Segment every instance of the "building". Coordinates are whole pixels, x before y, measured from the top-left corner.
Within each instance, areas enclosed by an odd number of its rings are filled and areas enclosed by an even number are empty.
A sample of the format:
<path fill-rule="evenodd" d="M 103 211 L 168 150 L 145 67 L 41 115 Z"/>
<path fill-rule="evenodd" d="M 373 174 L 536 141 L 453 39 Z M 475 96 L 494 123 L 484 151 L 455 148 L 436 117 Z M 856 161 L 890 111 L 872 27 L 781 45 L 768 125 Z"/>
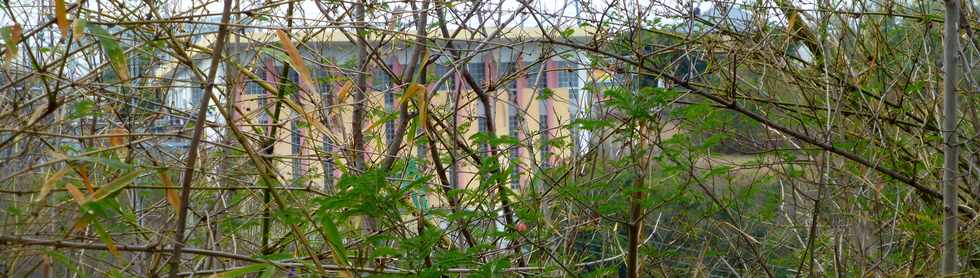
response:
<path fill-rule="evenodd" d="M 586 135 L 572 131 L 567 127 L 571 119 L 585 115 L 588 96 L 582 89 L 591 72 L 588 60 L 579 52 L 537 43 L 523 43 L 513 47 L 487 47 L 471 40 L 454 42 L 456 48 L 462 48 L 467 61 L 454 63 L 444 56 L 431 63 L 426 72 L 429 114 L 435 117 L 457 116 L 443 119 L 443 125 L 459 127 L 455 138 L 466 141 L 478 134 L 485 134 L 487 120 L 492 122 L 498 137 L 514 139 L 498 146 L 503 167 L 514 166 L 508 181 L 512 189 L 526 189 L 533 172 L 559 163 L 573 155 Z M 230 36 L 227 52 L 238 61 L 239 69 L 224 68 L 220 77 L 230 88 L 234 102 L 233 122 L 260 142 L 275 138 L 271 149 L 263 149 L 274 159 L 282 177 L 294 185 L 319 186 L 328 191 L 345 170 L 350 157 L 352 106 L 350 83 L 356 72 L 356 46 L 337 30 L 308 34 L 293 32 L 294 38 L 307 38 L 298 46 L 316 84 L 306 84 L 292 68 L 286 71 L 284 91 L 289 99 L 303 107 L 308 115 L 300 115 L 286 106 L 281 107 L 278 118 L 274 116 L 276 99 L 258 82 L 240 70 L 245 70 L 273 87 L 279 87 L 285 56 L 277 46 L 278 40 L 273 32 L 259 32 Z M 367 120 L 363 126 L 367 144 L 366 160 L 376 162 L 383 158 L 382 154 L 394 137 L 398 111 L 406 84 L 394 82 L 390 75 L 401 76 L 415 48 L 396 38 L 382 45 L 378 40 L 372 40 L 385 64 L 375 63 L 368 69 Z M 459 149 L 440 147 L 452 186 L 463 187 L 479 184 L 479 167 Z M 404 139 L 406 146 L 398 154 L 418 161 L 422 171 L 432 171 L 426 162 L 429 158 L 419 125 L 411 125 L 417 129 L 406 133 L 416 137 Z M 460 74 L 463 66 L 490 96 L 492 109 L 488 115 Z M 186 99 L 196 94 L 181 91 L 179 86 L 169 101 L 191 107 L 198 101 Z M 515 30 L 513 35 L 505 35 L 497 40 L 517 40 L 540 37 L 536 30 Z M 480 144 L 473 150 L 485 155 L 489 149 L 488 144 Z M 328 131 L 309 124 L 312 114 Z M 171 68 L 159 74 L 187 75 L 186 69 L 175 74 Z M 275 136 L 268 134 L 276 122 L 278 126 Z M 429 53 L 447 54 L 433 46 Z M 554 147 L 560 144 L 573 144 L 573 147 Z M 550 49 L 547 55 L 541 55 L 541 49 Z M 442 133 L 443 140 L 453 137 Z"/>

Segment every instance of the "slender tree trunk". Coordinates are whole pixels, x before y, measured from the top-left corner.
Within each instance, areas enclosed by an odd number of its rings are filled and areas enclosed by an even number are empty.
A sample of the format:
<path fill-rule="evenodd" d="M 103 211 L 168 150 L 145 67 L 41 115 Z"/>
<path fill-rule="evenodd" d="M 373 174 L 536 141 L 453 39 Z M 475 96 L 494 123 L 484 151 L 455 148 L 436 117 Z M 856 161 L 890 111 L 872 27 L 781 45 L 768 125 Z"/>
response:
<path fill-rule="evenodd" d="M 631 194 L 630 207 L 630 221 L 628 235 L 629 244 L 628 248 L 627 265 L 628 269 L 627 271 L 628 277 L 633 278 L 639 277 L 639 256 L 638 251 L 640 243 L 640 237 L 642 230 L 643 208 L 642 210 L 641 202 L 643 195 L 642 191 L 643 179 L 642 175 L 636 177 L 632 184 L 634 192 Z"/>
<path fill-rule="evenodd" d="M 365 110 L 365 103 L 367 87 L 367 74 L 369 61 L 367 47 L 367 41 L 365 25 L 365 5 L 364 0 L 360 0 L 355 6 L 355 18 L 356 34 L 359 39 L 358 48 L 357 61 L 359 68 L 356 78 L 356 84 L 357 88 L 354 97 L 352 121 L 352 136 L 353 146 L 352 151 L 354 159 L 354 169 L 361 171 L 365 169 L 365 145 L 363 135 L 363 125 Z"/>
<path fill-rule="evenodd" d="M 197 159 L 198 149 L 204 129 L 209 101 L 215 86 L 212 80 L 215 80 L 227 32 L 227 26 L 232 0 L 225 0 L 221 20 L 222 25 L 220 25 L 212 59 L 209 70 L 208 83 L 204 85 L 204 92 L 201 97 L 199 104 L 200 106 L 196 116 L 196 123 L 192 139 L 190 143 L 185 170 L 182 179 L 180 203 L 175 231 L 175 238 L 176 242 L 174 245 L 172 255 L 169 261 L 169 267 L 170 277 L 178 277 L 181 253 L 184 243 L 184 231 L 186 228 L 186 221 L 190 195 L 190 188 Z"/>
<path fill-rule="evenodd" d="M 942 181 L 943 193 L 944 222 L 943 228 L 942 271 L 943 276 L 950 276 L 957 273 L 957 247 L 956 234 L 958 225 L 957 212 L 957 186 L 955 182 L 958 168 L 958 152 L 956 128 L 958 110 L 957 105 L 956 87 L 957 56 L 959 48 L 958 44 L 959 36 L 958 27 L 960 11 L 959 0 L 945 0 L 946 9 L 943 40 L 944 48 L 943 58 L 944 74 L 943 100 L 944 104 L 942 133 L 944 141 L 943 148 L 944 154 L 943 177 Z"/>

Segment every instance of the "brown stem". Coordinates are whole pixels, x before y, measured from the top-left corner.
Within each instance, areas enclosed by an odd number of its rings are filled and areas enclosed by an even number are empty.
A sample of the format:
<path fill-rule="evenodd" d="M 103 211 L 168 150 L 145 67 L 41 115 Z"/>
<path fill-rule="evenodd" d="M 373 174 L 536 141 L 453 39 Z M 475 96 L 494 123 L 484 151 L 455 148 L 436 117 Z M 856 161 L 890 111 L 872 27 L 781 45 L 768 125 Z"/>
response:
<path fill-rule="evenodd" d="M 209 103 L 214 87 L 214 81 L 216 76 L 221 55 L 224 46 L 227 33 L 227 25 L 220 25 L 207 80 L 205 85 L 204 92 L 199 103 L 200 107 L 196 116 L 196 124 L 190 144 L 186 161 L 186 167 L 182 178 L 181 205 L 177 215 L 177 225 L 175 231 L 175 242 L 172 254 L 169 263 L 171 277 L 176 277 L 179 271 L 180 257 L 185 240 L 184 235 L 184 231 L 186 228 L 186 222 L 189 199 L 191 190 L 190 189 L 198 154 L 198 147 L 201 141 Z M 229 13 L 231 8 L 232 0 L 225 0 L 221 20 L 223 24 L 229 22 Z"/>

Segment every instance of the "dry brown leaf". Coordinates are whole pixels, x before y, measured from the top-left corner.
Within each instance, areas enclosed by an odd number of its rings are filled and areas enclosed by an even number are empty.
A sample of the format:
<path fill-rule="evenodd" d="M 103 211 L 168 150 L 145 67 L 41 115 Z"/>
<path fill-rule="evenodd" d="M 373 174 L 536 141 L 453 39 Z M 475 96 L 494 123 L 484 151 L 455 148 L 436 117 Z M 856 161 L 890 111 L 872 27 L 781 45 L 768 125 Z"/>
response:
<path fill-rule="evenodd" d="M 63 36 L 67 37 L 69 32 L 67 16 L 67 12 L 64 0 L 54 0 L 56 19 L 57 24 Z"/>
<path fill-rule="evenodd" d="M 65 184 L 67 191 L 71 194 L 73 198 L 79 205 L 83 205 L 87 202 L 88 198 L 76 187 L 72 184 L 70 183 Z"/>
<path fill-rule="evenodd" d="M 181 206 L 180 194 L 178 194 L 177 189 L 172 182 L 169 176 L 167 175 L 166 170 L 159 170 L 158 173 L 162 182 L 163 182 L 165 188 L 166 198 L 168 202 L 175 210 L 179 210 Z"/>
<path fill-rule="evenodd" d="M 51 191 L 56 183 L 63 178 L 66 173 L 71 169 L 69 168 L 63 168 L 56 172 L 46 179 L 40 190 L 39 194 L 36 201 L 40 201 L 47 197 L 47 196 Z"/>
<path fill-rule="evenodd" d="M 341 104 L 345 102 L 350 93 L 353 87 L 353 83 L 352 81 L 348 81 L 344 83 L 344 84 L 341 88 L 338 93 L 337 100 L 336 104 Z"/>
<path fill-rule="evenodd" d="M 312 79 L 309 71 L 305 65 L 303 59 L 298 50 L 293 44 L 286 32 L 280 29 L 275 31 L 284 49 L 290 58 L 292 65 L 300 77 L 308 86 L 314 95 L 317 95 L 316 90 L 318 86 Z"/>
<path fill-rule="evenodd" d="M 113 128 L 110 132 L 111 136 L 109 137 L 110 139 L 110 147 L 114 147 L 127 144 L 126 143 L 126 135 L 128 134 L 128 130 L 127 130 L 123 128 Z"/>

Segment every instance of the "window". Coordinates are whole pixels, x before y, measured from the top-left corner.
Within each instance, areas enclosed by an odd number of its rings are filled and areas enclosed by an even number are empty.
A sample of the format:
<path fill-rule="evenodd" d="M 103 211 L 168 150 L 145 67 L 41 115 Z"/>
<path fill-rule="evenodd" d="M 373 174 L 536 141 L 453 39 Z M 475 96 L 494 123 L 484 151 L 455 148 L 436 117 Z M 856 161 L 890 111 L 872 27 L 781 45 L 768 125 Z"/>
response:
<path fill-rule="evenodd" d="M 391 81 L 390 78 L 386 72 L 380 69 L 373 71 L 372 78 L 372 82 L 374 90 L 383 91 L 389 89 Z"/>
<path fill-rule="evenodd" d="M 527 77 L 528 86 L 533 88 L 536 87 L 546 87 L 547 83 L 547 72 L 543 70 L 542 63 L 538 63 L 528 67 L 527 73 L 526 77 Z"/>
<path fill-rule="evenodd" d="M 294 84 L 298 84 L 299 79 L 298 72 L 296 72 L 291 66 L 287 72 L 287 76 L 288 80 L 293 82 Z"/>
<path fill-rule="evenodd" d="M 258 116 L 260 125 L 261 124 L 267 124 L 269 120 L 269 115 L 268 115 L 266 107 L 267 103 L 267 98 L 265 97 L 259 97 L 258 99 L 258 103 L 257 107 L 259 115 Z"/>
<path fill-rule="evenodd" d="M 505 63 L 500 63 L 498 68 L 497 75 L 498 80 L 504 80 L 511 74 L 515 71 L 516 64 L 512 62 L 503 62 Z M 516 77 L 512 77 L 512 80 L 508 80 L 504 82 L 501 87 L 513 90 L 516 89 L 516 80 L 515 82 Z"/>
<path fill-rule="evenodd" d="M 487 124 L 489 123 L 488 118 L 488 114 L 483 105 L 478 103 L 477 105 L 478 111 L 478 129 L 479 133 L 481 133 L 485 135 L 489 135 L 489 131 L 487 128 Z M 485 154 L 489 154 L 489 145 L 485 142 L 481 142 L 479 148 L 480 153 Z"/>
<path fill-rule="evenodd" d="M 436 80 L 432 81 L 436 81 L 444 76 L 448 74 L 447 78 L 443 82 L 439 84 L 439 90 L 451 90 L 455 88 L 455 74 L 452 74 L 451 67 L 444 65 L 436 65 Z"/>
<path fill-rule="evenodd" d="M 517 91 L 513 89 L 508 91 L 508 98 L 509 102 L 508 111 L 508 130 L 510 136 L 516 139 L 519 135 L 519 120 L 518 107 Z M 510 147 L 510 161 L 513 167 L 513 171 L 511 173 L 510 182 L 511 188 L 517 189 L 519 186 L 520 179 L 518 167 L 519 167 L 519 145 L 515 145 Z"/>
<path fill-rule="evenodd" d="M 578 112 L 579 114 L 580 96 L 580 88 L 569 88 L 569 115 L 571 119 L 575 119 L 579 117 Z M 570 132 L 571 136 L 571 140 L 573 147 L 573 149 L 576 153 L 579 149 L 579 133 L 577 129 L 571 128 Z"/>
<path fill-rule="evenodd" d="M 467 69 L 470 75 L 478 86 L 484 86 L 486 77 L 486 71 L 483 63 L 472 63 L 467 65 Z"/>
<path fill-rule="evenodd" d="M 386 120 L 385 125 L 385 142 L 390 145 L 394 142 L 395 134 L 395 125 L 394 121 Z M 394 93 L 390 90 L 384 92 L 384 100 L 385 110 L 389 112 L 394 111 Z"/>
<path fill-rule="evenodd" d="M 316 76 L 316 80 L 313 81 L 317 83 L 317 88 L 321 96 L 321 101 L 326 105 L 330 103 L 329 101 L 330 93 L 332 89 L 330 82 L 330 77 L 329 73 L 325 70 L 318 70 Z"/>
<path fill-rule="evenodd" d="M 193 86 L 193 88 L 191 88 L 191 97 L 190 101 L 191 105 L 192 108 L 196 108 L 200 106 L 201 102 L 201 99 L 204 94 L 204 90 L 198 86 Z"/>
<path fill-rule="evenodd" d="M 298 157 L 301 153 L 301 140 L 302 140 L 299 128 L 298 127 L 297 120 L 293 120 L 291 123 L 291 132 L 292 130 L 291 138 L 291 145 L 293 158 L 292 159 L 292 167 L 293 179 L 295 180 L 301 176 L 302 176 L 302 172 L 301 159 Z"/>
<path fill-rule="evenodd" d="M 147 56 L 137 52 L 134 52 L 129 59 L 130 63 L 129 67 L 129 71 L 132 77 L 139 77 L 143 76 L 143 72 L 148 69 L 149 58 L 148 60 Z"/>
<path fill-rule="evenodd" d="M 577 118 L 579 107 L 580 89 L 576 88 L 569 88 L 569 113 L 571 118 Z"/>
<path fill-rule="evenodd" d="M 510 103 L 508 110 L 508 117 L 509 133 L 511 137 L 517 138 L 519 129 L 519 122 L 517 94 L 517 90 L 508 90 L 508 96 Z"/>
<path fill-rule="evenodd" d="M 558 87 L 564 87 L 571 88 L 578 87 L 578 81 L 577 70 L 575 69 L 576 65 L 570 62 L 560 62 L 558 66 Z"/>
<path fill-rule="evenodd" d="M 510 150 L 510 161 L 513 168 L 510 177 L 510 182 L 511 188 L 515 189 L 519 188 L 520 179 L 519 162 L 519 148 L 515 144 Z"/>
<path fill-rule="evenodd" d="M 261 87 L 259 83 L 250 79 L 249 79 L 245 87 L 245 95 L 258 95 L 263 94 L 265 90 Z M 259 79 L 265 79 L 265 72 L 264 67 L 256 67 L 254 74 L 258 76 Z"/>
<path fill-rule="evenodd" d="M 550 138 L 549 137 L 548 115 L 546 113 L 542 113 L 539 117 L 540 125 L 540 141 L 541 147 L 540 151 L 541 167 L 545 168 L 550 167 L 548 159 L 550 155 L 548 146 Z"/>
<path fill-rule="evenodd" d="M 329 137 L 325 136 L 323 138 L 323 148 L 327 158 L 322 161 L 324 174 L 323 183 L 323 189 L 326 191 L 333 187 L 334 172 L 335 167 L 333 159 L 333 146 L 330 142 Z"/>

